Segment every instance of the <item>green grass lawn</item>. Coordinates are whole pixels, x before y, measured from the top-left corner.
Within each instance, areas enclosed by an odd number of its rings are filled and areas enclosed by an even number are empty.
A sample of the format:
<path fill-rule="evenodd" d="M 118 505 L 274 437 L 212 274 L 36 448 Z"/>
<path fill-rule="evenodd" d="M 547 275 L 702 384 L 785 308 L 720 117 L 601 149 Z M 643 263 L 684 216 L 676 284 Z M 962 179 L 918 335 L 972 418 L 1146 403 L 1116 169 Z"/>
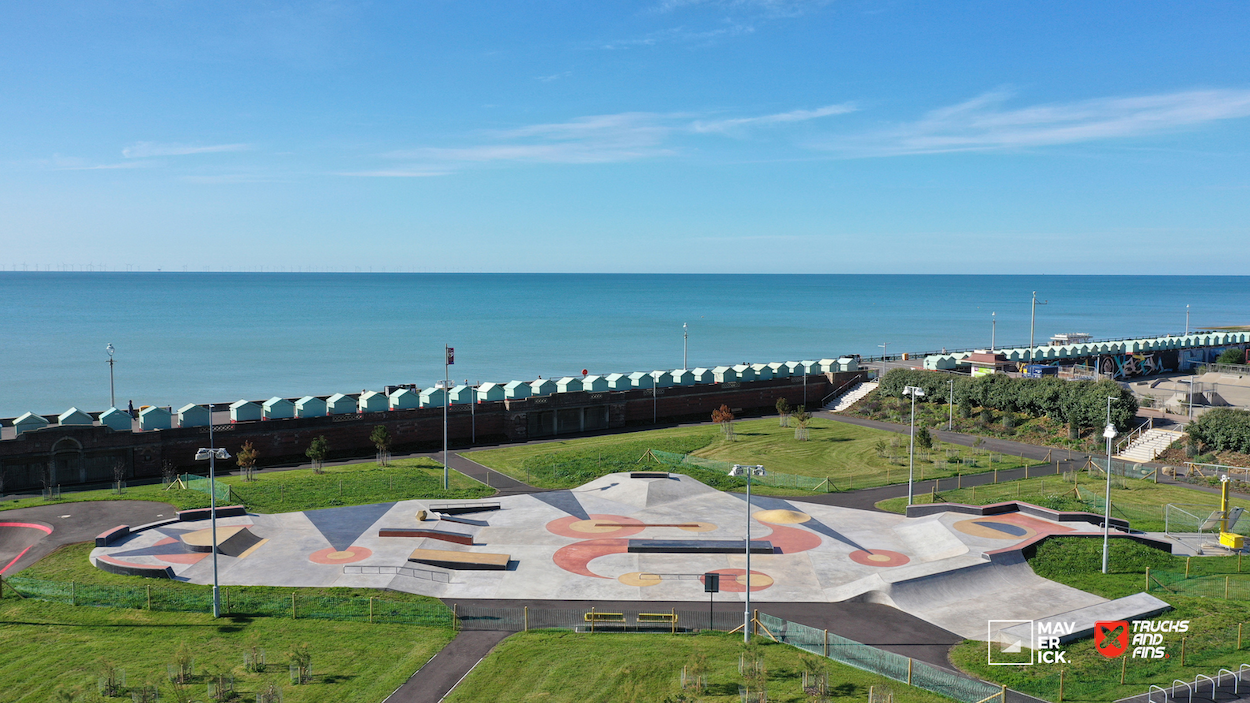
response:
<path fill-rule="evenodd" d="M 217 480 L 231 487 L 232 501 L 241 499 L 250 512 L 274 513 L 422 498 L 435 499 L 457 499 L 482 498 L 493 494 L 494 490 L 453 470 L 450 475 L 450 490 L 442 490 L 442 466 L 428 458 L 394 459 L 387 468 L 380 468 L 373 462 L 327 467 L 318 475 L 311 468 L 256 474 L 255 481 L 247 482 L 240 476 L 219 476 Z M 203 492 L 179 489 L 165 490 L 164 485 L 129 486 L 120 496 L 111 489 L 63 493 L 61 501 L 45 501 L 38 497 L 0 503 L 0 511 L 57 502 L 104 500 L 150 500 L 170 503 L 181 509 L 209 507 L 209 495 Z"/>
<path fill-rule="evenodd" d="M 1105 489 L 1105 478 L 1079 473 L 1075 476 L 1082 500 L 1078 501 L 1074 493 L 1073 474 L 1063 476 L 1049 474 L 1039 477 L 983 486 L 941 491 L 934 496 L 929 493 L 917 494 L 915 503 L 926 504 L 932 501 L 982 505 L 1018 499 L 1056 509 L 1069 510 L 1088 510 L 1102 514 Z M 1144 479 L 1129 479 L 1113 476 L 1112 501 L 1112 515 L 1130 520 L 1131 528 L 1144 531 L 1164 531 L 1165 504 L 1181 504 L 1188 513 L 1204 518 L 1219 507 L 1220 496 L 1181 486 L 1155 483 Z M 877 502 L 878 509 L 899 513 L 905 512 L 906 498 L 893 498 Z M 1244 535 L 1250 530 L 1250 522 L 1242 522 L 1234 528 Z M 1238 498 L 1231 502 L 1250 511 L 1250 501 Z M 1178 530 L 1176 523 L 1170 528 L 1177 531 L 1194 531 L 1183 526 Z"/>
<path fill-rule="evenodd" d="M 738 668 L 743 646 L 741 635 L 706 633 L 695 635 L 633 634 L 581 634 L 563 631 L 533 631 L 510 636 L 474 669 L 446 701 L 455 703 L 542 701 L 580 703 L 660 703 L 668 701 L 738 701 L 741 678 Z M 946 701 L 950 700 L 879 676 L 823 659 L 786 645 L 764 642 L 755 646 L 766 667 L 768 700 L 783 703 L 811 700 L 800 690 L 803 670 L 828 672 L 831 700 L 866 700 L 871 686 L 879 697 L 891 692 L 898 703 Z M 682 691 L 680 684 L 682 666 L 693 667 L 700 656 L 705 658 L 707 689 L 698 695 L 692 688 Z"/>
<path fill-rule="evenodd" d="M 1108 659 L 1095 651 L 1092 637 L 1067 645 L 1069 663 L 1065 668 L 1064 701 L 1109 701 L 1145 692 L 1150 683 L 1167 687 L 1174 678 L 1191 681 L 1199 673 L 1212 676 L 1222 667 L 1236 670 L 1239 665 L 1250 660 L 1250 651 L 1237 651 L 1238 624 L 1250 622 L 1250 601 L 1198 598 L 1168 592 L 1156 587 L 1150 592 L 1171 604 L 1175 609 L 1156 618 L 1168 620 L 1191 620 L 1185 643 L 1186 654 L 1184 667 L 1179 659 L 1181 635 L 1165 634 L 1168 659 Z M 1112 574 L 1101 574 L 1101 541 L 1077 538 L 1059 539 L 1045 541 L 1029 563 L 1039 575 L 1108 598 L 1117 598 L 1145 590 L 1145 570 L 1183 572 L 1186 560 L 1127 540 L 1112 540 L 1110 559 Z M 950 655 L 953 662 L 969 673 L 1051 701 L 1058 699 L 1059 666 L 1047 665 L 1016 667 L 987 665 L 987 643 L 969 641 L 957 646 Z M 1236 573 L 1236 557 L 1193 558 L 1193 573 L 1207 575 Z M 1125 685 L 1118 683 L 1124 665 Z M 1229 577 L 1250 580 L 1250 575 Z"/>
<path fill-rule="evenodd" d="M 205 673 L 232 674 L 243 701 L 255 700 L 255 692 L 273 682 L 281 686 L 283 703 L 344 702 L 375 703 L 384 699 L 452 638 L 451 628 L 269 618 L 227 617 L 216 620 L 207 615 L 72 606 L 10 597 L 0 600 L 0 697 L 7 701 L 113 701 L 122 699 L 97 697 L 97 681 L 107 662 L 124 671 L 129 686 L 159 684 L 161 700 L 176 700 L 165 673 L 182 646 L 194 654 L 196 676 L 187 688 L 195 700 L 207 700 Z M 308 645 L 314 679 L 308 684 L 291 686 L 287 653 L 303 643 Z M 259 674 L 244 669 L 244 653 L 254 647 L 264 650 L 267 667 Z"/>
<path fill-rule="evenodd" d="M 591 437 L 472 452 L 466 457 L 535 486 L 546 488 L 570 488 L 606 474 L 643 468 L 638 462 L 649 448 L 726 462 L 763 465 L 771 472 L 829 479 L 834 490 L 849 490 L 906 481 L 908 452 L 906 437 L 897 434 L 823 419 L 811 420 L 808 441 L 794 440 L 794 427 L 781 428 L 776 418 L 734 422 L 734 441 L 727 440 L 718 426 L 704 425 Z M 942 444 L 930 451 L 917 451 L 917 471 L 926 478 L 1021 467 L 1021 458 Z M 679 469 L 723 490 L 735 490 L 746 486 L 741 479 L 704 480 L 704 475 L 716 473 L 685 466 Z M 782 495 L 803 494 L 811 491 L 761 486 L 759 492 Z"/>

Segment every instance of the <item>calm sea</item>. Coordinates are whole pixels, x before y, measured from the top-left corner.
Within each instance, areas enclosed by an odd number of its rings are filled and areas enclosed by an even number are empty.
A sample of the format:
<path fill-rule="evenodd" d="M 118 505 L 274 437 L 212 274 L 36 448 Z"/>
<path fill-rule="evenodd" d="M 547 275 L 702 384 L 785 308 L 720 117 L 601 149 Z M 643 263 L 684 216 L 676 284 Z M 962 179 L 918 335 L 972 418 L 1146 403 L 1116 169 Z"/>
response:
<path fill-rule="evenodd" d="M 115 346 L 117 403 L 174 405 L 379 389 L 385 384 L 415 383 L 424 388 L 441 378 L 444 343 L 456 348 L 452 379 L 480 382 L 593 373 L 679 368 L 682 364 L 684 322 L 689 326 L 689 366 L 878 354 L 887 342 L 890 353 L 990 345 L 992 312 L 996 313 L 998 346 L 1028 342 L 1031 293 L 1038 291 L 1036 336 L 1039 341 L 1059 332 L 1087 332 L 1101 338 L 1184 332 L 1188 302 L 1192 328 L 1250 323 L 1250 277 L 933 276 L 923 275 L 686 275 L 101 273 L 0 272 L 0 347 L 5 355 L 0 377 L 0 417 L 12 417 L 26 411 L 58 413 L 73 405 L 88 411 L 108 409 L 107 343 Z"/>

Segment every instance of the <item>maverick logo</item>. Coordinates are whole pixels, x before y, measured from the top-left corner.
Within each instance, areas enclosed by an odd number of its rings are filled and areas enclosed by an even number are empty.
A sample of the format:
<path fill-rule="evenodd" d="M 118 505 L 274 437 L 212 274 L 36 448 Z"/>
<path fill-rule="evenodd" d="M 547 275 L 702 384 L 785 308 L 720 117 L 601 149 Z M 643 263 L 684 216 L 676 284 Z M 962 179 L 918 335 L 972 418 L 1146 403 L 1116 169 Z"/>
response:
<path fill-rule="evenodd" d="M 1095 649 L 1106 658 L 1115 658 L 1124 654 L 1128 647 L 1129 622 L 1125 621 L 1100 621 L 1095 623 L 1094 636 Z"/>

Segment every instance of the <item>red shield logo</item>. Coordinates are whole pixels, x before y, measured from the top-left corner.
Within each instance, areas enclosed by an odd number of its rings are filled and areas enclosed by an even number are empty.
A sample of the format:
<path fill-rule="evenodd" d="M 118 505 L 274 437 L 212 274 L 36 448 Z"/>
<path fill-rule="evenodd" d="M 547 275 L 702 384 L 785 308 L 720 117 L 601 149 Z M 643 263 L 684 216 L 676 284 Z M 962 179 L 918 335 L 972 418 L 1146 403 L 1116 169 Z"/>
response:
<path fill-rule="evenodd" d="M 1106 658 L 1114 658 L 1124 654 L 1128 647 L 1129 625 L 1127 621 L 1100 621 L 1095 624 L 1094 635 L 1095 649 Z"/>

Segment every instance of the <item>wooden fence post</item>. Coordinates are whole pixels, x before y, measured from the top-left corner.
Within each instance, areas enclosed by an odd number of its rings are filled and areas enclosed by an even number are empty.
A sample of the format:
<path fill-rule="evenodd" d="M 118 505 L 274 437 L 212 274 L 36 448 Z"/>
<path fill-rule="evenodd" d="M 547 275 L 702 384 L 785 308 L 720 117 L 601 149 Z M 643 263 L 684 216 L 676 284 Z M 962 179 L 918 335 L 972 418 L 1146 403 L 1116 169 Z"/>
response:
<path fill-rule="evenodd" d="M 76 605 L 76 589 L 75 582 L 71 580 L 71 606 Z"/>
<path fill-rule="evenodd" d="M 1063 703 L 1064 683 L 1065 669 L 1061 668 L 1060 673 L 1059 682 L 1058 703 Z"/>
<path fill-rule="evenodd" d="M 1190 564 L 1192 557 L 1187 557 L 1186 560 L 1185 579 L 1188 579 L 1190 576 Z"/>
<path fill-rule="evenodd" d="M 1126 675 L 1126 671 L 1127 661 L 1129 657 L 1125 656 L 1120 658 L 1122 658 L 1122 668 L 1120 680 L 1120 684 L 1123 685 L 1125 684 Z"/>
<path fill-rule="evenodd" d="M 147 585 L 146 589 L 147 593 L 147 608 L 150 612 L 152 610 L 151 597 L 151 586 Z"/>
<path fill-rule="evenodd" d="M 294 590 L 291 595 L 291 606 L 292 620 L 296 619 L 296 593 Z"/>
<path fill-rule="evenodd" d="M 828 631 L 826 628 L 824 631 L 824 639 L 823 653 L 826 658 L 830 657 L 829 656 L 829 642 Z"/>
<path fill-rule="evenodd" d="M 913 659 L 909 657 L 908 663 L 907 678 L 907 683 L 909 686 L 912 685 L 912 677 L 913 663 Z"/>
<path fill-rule="evenodd" d="M 374 597 L 369 597 L 369 622 L 371 625 L 374 621 Z"/>
<path fill-rule="evenodd" d="M 524 631 L 528 631 L 529 627 L 528 606 L 524 606 L 523 619 L 523 627 Z"/>
<path fill-rule="evenodd" d="M 1185 665 L 1186 643 L 1187 638 L 1183 637 L 1181 644 L 1181 658 L 1180 664 L 1183 668 Z"/>

